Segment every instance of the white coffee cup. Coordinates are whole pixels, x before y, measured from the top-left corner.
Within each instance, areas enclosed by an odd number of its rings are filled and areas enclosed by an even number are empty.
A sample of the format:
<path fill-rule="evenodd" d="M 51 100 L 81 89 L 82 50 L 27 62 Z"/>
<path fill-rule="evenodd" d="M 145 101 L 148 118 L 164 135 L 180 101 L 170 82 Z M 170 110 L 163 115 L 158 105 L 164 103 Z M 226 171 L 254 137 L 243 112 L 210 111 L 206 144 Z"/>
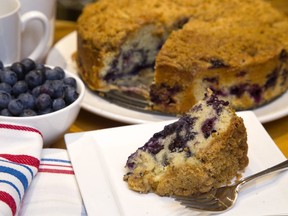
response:
<path fill-rule="evenodd" d="M 46 16 L 49 21 L 49 24 L 51 29 L 48 42 L 46 45 L 45 50 L 39 58 L 34 60 L 44 63 L 47 54 L 53 43 L 54 35 L 54 28 L 56 12 L 56 0 L 20 0 L 21 6 L 20 14 L 23 14 L 32 11 L 38 11 L 42 13 Z M 22 34 L 22 38 L 21 57 L 22 59 L 30 55 L 33 50 L 40 41 L 42 37 L 44 31 L 43 27 L 40 22 L 36 20 L 32 20 L 32 21 L 28 23 L 25 30 Z"/>
<path fill-rule="evenodd" d="M 49 39 L 51 28 L 48 20 L 44 14 L 38 11 L 33 11 L 20 15 L 20 11 L 21 5 L 19 0 L 0 0 L 0 50 L 0 60 L 5 64 L 10 64 L 16 61 L 21 60 L 21 33 L 26 30 L 26 25 L 32 20 L 39 20 L 44 30 L 41 40 L 37 45 L 30 55 L 25 57 L 35 60 L 41 56 L 44 52 Z"/>

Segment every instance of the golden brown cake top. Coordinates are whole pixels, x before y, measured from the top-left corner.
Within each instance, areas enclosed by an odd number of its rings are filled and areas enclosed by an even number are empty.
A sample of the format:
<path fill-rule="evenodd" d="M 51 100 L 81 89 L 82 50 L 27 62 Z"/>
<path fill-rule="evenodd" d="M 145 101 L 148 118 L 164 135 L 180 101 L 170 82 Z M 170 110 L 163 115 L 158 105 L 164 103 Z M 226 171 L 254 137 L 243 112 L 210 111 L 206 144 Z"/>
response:
<path fill-rule="evenodd" d="M 286 17 L 268 4 L 261 1 L 250 0 L 244 1 L 231 0 L 225 4 L 225 7 L 222 6 L 223 1 L 215 2 L 205 9 L 205 13 L 202 7 L 196 14 L 197 18 L 185 25 L 183 29 L 173 33 L 166 42 L 158 57 L 157 65 L 166 64 L 179 69 L 192 71 L 201 68 L 206 68 L 213 67 L 212 61 L 216 61 L 224 66 L 228 66 L 232 68 L 255 63 L 261 63 L 279 55 L 283 49 L 288 49 L 288 42 L 287 38 L 288 32 L 288 21 Z"/>
<path fill-rule="evenodd" d="M 113 50 L 118 48 L 124 41 L 126 37 L 143 25 L 151 23 L 159 25 L 159 31 L 163 31 L 163 27 L 169 29 L 176 25 L 175 20 L 184 19 L 191 16 L 191 21 L 197 20 L 198 22 L 190 22 L 189 27 L 184 28 L 193 28 L 204 35 L 212 33 L 221 38 L 225 39 L 225 37 L 229 38 L 230 33 L 228 27 L 232 27 L 235 32 L 235 36 L 241 30 L 240 26 L 246 27 L 245 31 L 254 31 L 254 38 L 248 38 L 249 43 L 261 43 L 261 40 L 273 40 L 277 37 L 276 41 L 280 41 L 281 35 L 287 29 L 287 25 L 282 21 L 284 16 L 274 9 L 268 4 L 260 0 L 167 0 L 99 0 L 86 6 L 78 20 L 77 30 L 83 39 L 92 42 L 95 49 Z M 273 35 L 269 37 L 265 34 L 261 35 L 261 31 L 267 32 L 268 29 L 274 31 L 277 36 Z M 217 27 L 221 28 L 226 27 L 226 33 L 221 29 L 221 33 L 217 33 Z M 244 37 L 249 35 L 243 31 Z M 213 28 L 209 29 L 211 24 L 214 24 Z M 235 23 L 230 19 L 236 19 Z M 201 21 L 208 23 L 197 23 Z M 252 29 L 256 26 L 256 30 Z"/>
<path fill-rule="evenodd" d="M 97 48 L 117 49 L 128 35 L 139 29 L 140 26 L 151 23 L 158 25 L 160 30 L 164 25 L 168 30 L 176 25 L 175 20 L 184 19 L 191 16 L 198 6 L 203 0 L 123 0 L 100 0 L 95 3 L 86 6 L 78 20 L 77 30 L 78 32 L 84 40 L 93 41 L 93 45 Z"/>

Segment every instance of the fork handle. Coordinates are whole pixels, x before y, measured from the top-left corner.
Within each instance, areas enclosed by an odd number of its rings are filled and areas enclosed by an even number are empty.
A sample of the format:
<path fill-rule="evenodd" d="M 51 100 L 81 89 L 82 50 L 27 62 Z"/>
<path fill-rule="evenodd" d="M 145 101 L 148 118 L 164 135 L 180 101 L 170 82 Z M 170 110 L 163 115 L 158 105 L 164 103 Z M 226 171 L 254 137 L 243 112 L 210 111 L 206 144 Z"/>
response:
<path fill-rule="evenodd" d="M 243 179 L 239 182 L 236 184 L 241 185 L 242 185 L 250 181 L 262 176 L 278 171 L 280 171 L 284 170 L 288 168 L 288 160 L 285 160 L 285 161 L 269 168 L 265 170 L 261 171 L 257 173 L 247 177 Z"/>

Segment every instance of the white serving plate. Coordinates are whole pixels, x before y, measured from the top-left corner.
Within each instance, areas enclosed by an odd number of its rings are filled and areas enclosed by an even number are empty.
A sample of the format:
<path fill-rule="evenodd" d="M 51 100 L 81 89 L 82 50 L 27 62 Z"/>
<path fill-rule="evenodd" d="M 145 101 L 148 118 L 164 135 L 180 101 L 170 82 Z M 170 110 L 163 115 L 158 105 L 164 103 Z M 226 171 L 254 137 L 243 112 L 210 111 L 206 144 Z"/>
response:
<path fill-rule="evenodd" d="M 75 174 L 86 209 L 89 216 L 104 216 L 109 215 L 118 216 L 129 216 L 133 215 L 142 216 L 160 216 L 209 215 L 198 211 L 186 209 L 171 198 L 161 197 L 152 193 L 146 194 L 142 194 L 129 190 L 126 182 L 123 181 L 123 176 L 125 172 L 124 166 L 129 155 L 145 144 L 154 133 L 163 129 L 163 127 L 173 121 L 165 121 L 145 124 L 141 124 L 87 132 L 66 134 L 65 139 L 68 151 L 74 170 Z M 253 182 L 248 188 L 243 188 L 240 193 L 238 200 L 234 208 L 222 215 L 279 215 L 288 214 L 288 189 L 287 185 L 288 179 L 288 172 L 282 172 Z M 238 113 L 243 119 L 248 133 L 248 141 L 249 149 L 248 154 L 250 162 L 243 176 L 247 176 L 272 166 L 286 159 L 267 133 L 253 112 L 247 111 Z"/>

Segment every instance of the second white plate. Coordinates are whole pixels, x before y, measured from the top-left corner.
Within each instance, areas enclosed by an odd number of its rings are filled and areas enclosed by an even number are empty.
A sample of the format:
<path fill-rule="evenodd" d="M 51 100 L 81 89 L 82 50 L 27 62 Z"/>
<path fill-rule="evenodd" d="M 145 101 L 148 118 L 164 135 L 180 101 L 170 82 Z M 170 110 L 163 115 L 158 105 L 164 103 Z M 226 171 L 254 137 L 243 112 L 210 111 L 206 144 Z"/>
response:
<path fill-rule="evenodd" d="M 143 112 L 129 109 L 119 106 L 108 101 L 100 97 L 92 91 L 91 92 L 88 88 L 85 97 L 83 101 L 82 107 L 87 110 L 91 112 L 113 120 L 115 120 L 131 124 L 140 123 L 155 122 L 159 121 L 175 119 L 174 117 Z M 57 43 L 51 50 L 48 55 L 46 60 L 46 64 L 55 66 L 59 66 L 67 70 L 72 72 L 77 73 L 75 65 L 72 60 L 72 56 L 76 49 L 76 32 L 72 32 Z M 259 120 L 259 121 L 263 123 L 271 121 L 282 117 L 288 114 L 288 92 L 287 92 L 274 101 L 253 111 Z"/>
<path fill-rule="evenodd" d="M 65 139 L 67 147 L 71 160 L 79 187 L 87 212 L 88 216 L 104 216 L 108 215 L 119 216 L 129 216 L 133 215 L 142 216 L 176 216 L 209 215 L 194 210 L 186 209 L 171 198 L 163 197 L 158 196 L 152 193 L 146 194 L 142 194 L 129 190 L 127 184 L 123 179 L 125 172 L 124 166 L 129 155 L 145 144 L 153 134 L 160 131 L 169 122 L 156 122 L 158 123 L 141 124 L 95 131 L 80 133 L 66 134 Z M 288 179 L 288 171 L 280 173 L 274 174 L 268 176 L 264 179 L 259 179 L 244 187 L 239 194 L 239 198 L 234 208 L 222 215 L 283 215 L 288 213 L 288 189 L 287 185 Z M 252 112 L 246 112 L 238 113 L 244 120 L 248 135 L 248 149 L 249 164 L 242 176 L 247 176 L 272 166 L 285 160 L 284 156 L 272 140 L 256 117 Z"/>

